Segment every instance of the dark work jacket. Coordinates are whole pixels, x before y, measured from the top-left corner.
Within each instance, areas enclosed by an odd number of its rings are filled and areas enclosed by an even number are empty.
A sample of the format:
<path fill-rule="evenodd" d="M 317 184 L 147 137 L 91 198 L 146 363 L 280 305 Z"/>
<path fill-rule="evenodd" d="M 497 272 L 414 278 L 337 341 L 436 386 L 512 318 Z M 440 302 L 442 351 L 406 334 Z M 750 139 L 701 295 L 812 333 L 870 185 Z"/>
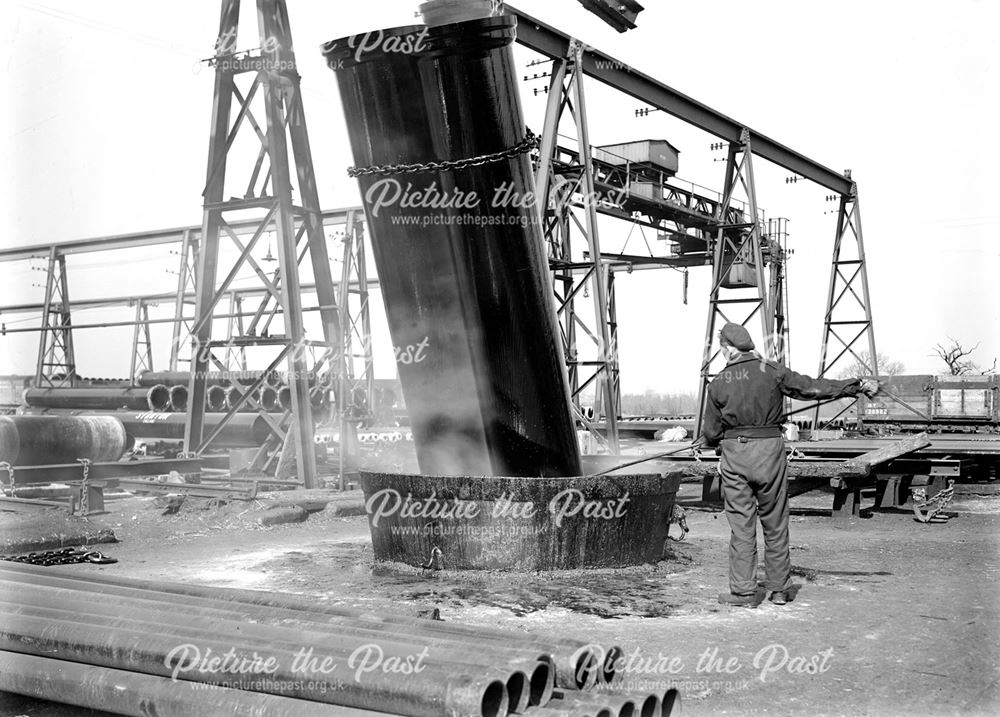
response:
<path fill-rule="evenodd" d="M 862 388 L 859 380 L 839 380 L 815 379 L 795 372 L 774 362 L 766 361 L 754 354 L 747 352 L 736 356 L 709 385 L 703 421 L 703 434 L 706 446 L 717 446 L 726 430 L 741 427 L 780 427 L 784 413 L 783 396 L 804 400 L 825 399 L 856 395 Z"/>

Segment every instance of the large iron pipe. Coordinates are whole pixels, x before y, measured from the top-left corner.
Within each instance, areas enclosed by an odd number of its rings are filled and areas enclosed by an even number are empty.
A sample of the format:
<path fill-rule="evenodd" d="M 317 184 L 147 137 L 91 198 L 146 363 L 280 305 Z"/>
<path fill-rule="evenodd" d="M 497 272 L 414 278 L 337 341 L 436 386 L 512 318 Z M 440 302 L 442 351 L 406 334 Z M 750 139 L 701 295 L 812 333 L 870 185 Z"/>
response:
<path fill-rule="evenodd" d="M 0 562 L 0 573 L 6 579 L 32 584 L 54 584 L 65 587 L 74 587 L 69 581 L 83 582 L 90 589 L 109 595 L 144 598 L 191 606 L 218 607 L 220 601 L 261 616 L 281 614 L 285 618 L 327 623 L 333 619 L 350 620 L 362 627 L 378 628 L 416 635 L 450 636 L 499 645 L 515 642 L 531 647 L 540 656 L 556 652 L 556 666 L 560 673 L 587 675 L 586 686 L 595 683 L 601 657 L 590 643 L 568 638 L 549 640 L 533 637 L 527 638 L 503 629 L 465 625 L 322 604 L 299 597 L 253 590 L 147 580 L 102 574 L 99 581 L 64 569 L 46 568 L 20 563 Z M 574 688 L 572 684 L 560 683 L 560 686 Z"/>
<path fill-rule="evenodd" d="M 140 439 L 182 441 L 186 422 L 186 415 L 181 413 L 120 411 L 110 414 L 106 412 L 74 411 L 70 414 L 58 413 L 69 409 L 29 409 L 32 415 L 111 416 L 121 422 L 130 439 Z M 239 414 L 232 417 L 212 444 L 216 448 L 248 448 L 260 446 L 270 436 L 270 431 L 264 419 L 257 415 Z M 205 414 L 206 429 L 211 430 L 223 419 L 224 413 L 214 412 Z M 0 441 L 5 440 L 2 431 L 0 431 Z M 0 421 L 0 429 L 5 424 Z M 35 415 L 35 411 L 44 412 Z"/>
<path fill-rule="evenodd" d="M 363 683 L 355 681 L 352 674 L 340 674 L 333 685 L 318 685 L 302 680 L 299 672 L 291 669 L 296 652 L 255 645 L 235 644 L 236 640 L 221 640 L 201 637 L 196 647 L 221 655 L 232 653 L 234 662 L 248 665 L 259 664 L 261 649 L 276 661 L 275 670 L 267 675 L 275 694 L 310 699 L 353 707 L 428 717 L 452 713 L 498 717 L 507 713 L 506 684 L 492 676 L 451 675 L 427 669 L 419 673 L 420 679 L 398 674 L 382 674 L 376 671 L 365 674 Z M 0 610 L 0 649 L 44 656 L 55 653 L 64 659 L 170 677 L 175 666 L 166 660 L 170 653 L 177 655 L 177 639 L 171 635 L 116 627 L 37 617 L 43 611 L 21 607 Z M 247 684 L 250 689 L 261 674 L 220 675 L 188 669 L 184 676 L 195 681 L 232 686 Z"/>
<path fill-rule="evenodd" d="M 219 687 L 207 690 L 198 683 L 38 656 L 2 651 L 0 655 L 0 691 L 12 693 L 102 711 L 110 709 L 115 713 L 140 717 L 214 717 L 220 714 L 246 715 L 250 717 L 378 717 L 381 713 L 255 692 Z"/>
<path fill-rule="evenodd" d="M 183 441 L 187 417 L 182 413 L 172 413 L 138 412 L 140 413 L 122 413 L 119 417 L 128 433 L 135 438 Z M 231 417 L 211 445 L 216 448 L 250 448 L 262 445 L 270 435 L 270 431 L 264 419 L 257 415 L 242 414 Z M 205 430 L 212 430 L 222 421 L 226 413 L 205 413 Z"/>
<path fill-rule="evenodd" d="M 24 405 L 34 407 L 103 410 L 114 410 L 119 409 L 164 411 L 169 408 L 170 400 L 169 389 L 163 385 L 157 385 L 150 387 L 128 388 L 93 387 L 85 388 L 26 388 L 22 397 Z"/>
<path fill-rule="evenodd" d="M 266 411 L 271 412 L 278 410 L 278 398 L 276 389 L 272 386 L 268 385 L 262 385 L 259 390 L 257 397 L 259 404 Z"/>
<path fill-rule="evenodd" d="M 261 405 L 266 411 L 273 411 L 277 409 L 278 405 L 278 393 L 274 387 L 265 384 L 260 387 L 257 392 L 251 393 L 251 397 L 259 402 L 263 399 L 267 404 L 267 406 Z M 228 411 L 238 402 L 247 391 L 247 388 L 234 386 L 224 387 L 212 387 L 222 391 L 224 398 L 224 410 Z M 257 412 L 247 401 L 239 410 L 241 412 Z"/>
<path fill-rule="evenodd" d="M 600 665 L 599 683 L 611 684 L 620 681 L 623 675 L 618 674 L 617 667 L 624 655 L 624 651 L 618 646 L 613 645 L 603 650 L 603 659 Z"/>
<path fill-rule="evenodd" d="M 223 412 L 226 408 L 226 388 L 221 385 L 208 386 L 206 393 L 206 410 L 212 412 Z"/>
<path fill-rule="evenodd" d="M 468 637 L 416 634 L 409 635 L 390 630 L 372 629 L 342 622 L 323 622 L 302 620 L 285 610 L 253 616 L 253 622 L 247 622 L 247 613 L 228 603 L 216 603 L 223 606 L 205 607 L 201 605 L 169 603 L 131 596 L 124 600 L 105 600 L 106 595 L 90 588 L 89 583 L 53 578 L 44 578 L 33 582 L 11 581 L 17 585 L 17 592 L 7 596 L 0 594 L 0 604 L 10 609 L 22 604 L 41 609 L 67 612 L 66 618 L 75 613 L 82 622 L 109 624 L 108 620 L 118 620 L 116 627 L 126 626 L 122 620 L 139 621 L 130 627 L 139 628 L 142 624 L 170 626 L 173 634 L 195 637 L 212 634 L 238 634 L 247 639 L 258 639 L 271 646 L 285 646 L 294 651 L 305 641 L 319 641 L 322 635 L 329 637 L 333 644 L 322 641 L 324 652 L 345 657 L 364 645 L 377 644 L 388 654 L 403 656 L 416 654 L 425 647 L 430 651 L 425 662 L 429 666 L 444 666 L 460 673 L 464 666 L 473 665 L 489 668 L 506 668 L 510 677 L 516 672 L 525 674 L 523 686 L 515 679 L 508 689 L 524 694 L 524 699 L 533 705 L 545 704 L 553 696 L 554 672 L 549 655 L 543 662 L 531 647 L 520 647 L 518 637 L 512 636 L 512 644 L 505 646 L 484 645 Z"/>
<path fill-rule="evenodd" d="M 232 410 L 233 408 L 242 397 L 245 391 L 240 390 L 232 386 L 225 388 L 225 410 L 228 411 Z M 245 405 L 241 410 L 246 411 L 248 407 Z"/>
<path fill-rule="evenodd" d="M 515 645 L 552 660 L 556 670 L 556 685 L 569 689 L 586 689 L 597 683 L 601 657 L 591 644 L 578 640 L 561 639 L 551 640 L 521 636 L 509 631 L 485 627 L 477 627 L 318 604 L 302 598 L 250 590 L 144 580 L 105 575 L 97 582 L 72 572 L 17 563 L 0 563 L 0 573 L 5 579 L 24 583 L 74 588 L 70 581 L 77 581 L 102 594 L 125 598 L 142 598 L 165 601 L 190 607 L 219 607 L 218 601 L 225 601 L 259 620 L 280 618 L 322 623 L 349 621 L 360 628 L 385 630 L 395 634 L 445 639 L 470 640 L 495 650 L 503 650 Z"/>
<path fill-rule="evenodd" d="M 682 712 L 682 701 L 680 693 L 677 689 L 670 688 L 665 691 L 660 699 L 660 713 L 659 717 L 679 717 Z"/>
<path fill-rule="evenodd" d="M 275 372 L 233 370 L 222 372 L 209 372 L 207 380 L 210 385 L 229 385 L 235 382 L 248 385 L 253 383 L 263 376 L 265 380 L 270 383 L 276 380 Z M 147 387 L 157 385 L 173 386 L 178 385 L 189 386 L 192 374 L 188 371 L 144 371 L 138 375 L 136 381 L 139 386 Z"/>
<path fill-rule="evenodd" d="M 327 406 L 328 402 L 328 390 L 315 388 L 310 391 L 310 404 L 313 409 L 321 409 Z"/>
<path fill-rule="evenodd" d="M 22 563 L 0 562 L 0 574 L 6 579 L 32 584 L 56 584 L 66 587 L 73 587 L 68 581 L 82 582 L 90 589 L 110 595 L 146 598 L 193 606 L 217 607 L 220 601 L 237 605 L 239 610 L 266 616 L 280 614 L 286 618 L 326 623 L 333 619 L 350 620 L 359 626 L 398 631 L 403 634 L 445 636 L 492 644 L 522 644 L 531 647 L 540 657 L 551 652 L 561 653 L 567 674 L 584 673 L 589 674 L 588 685 L 593 684 L 599 671 L 600 656 L 590 643 L 568 638 L 549 640 L 532 636 L 527 637 L 502 629 L 465 625 L 322 604 L 294 596 L 251 590 L 137 579 L 103 574 L 97 582 L 89 576 L 49 567 L 45 568 Z M 557 669 L 564 667 L 557 658 Z"/>
<path fill-rule="evenodd" d="M 580 476 L 579 453 L 542 235 L 530 197 L 534 180 L 526 152 L 453 170 L 359 176 L 390 331 L 422 473 L 432 475 Z M 462 160 L 505 151 L 523 142 L 525 131 L 511 49 L 516 20 L 508 15 L 429 28 L 418 26 L 392 28 L 379 33 L 380 47 L 359 51 L 356 36 L 326 43 L 323 54 L 336 73 L 356 165 L 360 167 Z M 400 47 L 415 48 L 408 53 L 391 50 Z"/>
<path fill-rule="evenodd" d="M 279 410 L 284 410 L 280 403 L 279 396 L 279 389 L 268 384 L 263 384 L 255 393 L 251 394 L 257 401 L 261 408 L 268 412 L 275 412 Z M 218 397 L 210 392 L 217 391 L 222 397 L 222 410 L 230 410 L 247 390 L 231 386 L 227 387 L 217 386 L 209 388 L 209 402 L 218 402 Z M 240 410 L 240 412 L 256 412 L 247 402 Z M 285 396 L 290 409 L 290 389 L 286 386 L 281 389 L 286 392 Z"/>
<path fill-rule="evenodd" d="M 508 701 L 508 712 L 518 714 L 522 713 L 529 707 L 529 694 L 530 694 L 528 677 L 526 673 L 522 671 L 515 671 L 510 674 L 505 684 Z"/>
<path fill-rule="evenodd" d="M 49 416 L 16 415 L 0 417 L 0 460 L 16 466 L 75 463 L 79 459 L 85 459 L 95 462 L 113 462 L 121 458 L 131 445 L 128 435 L 121 421 L 111 416 Z"/>
<path fill-rule="evenodd" d="M 304 597 L 253 590 L 151 580 L 104 574 L 98 578 L 86 573 L 81 574 L 66 568 L 36 566 L 31 564 L 0 561 L 0 574 L 6 580 L 41 585 L 48 584 L 49 580 L 72 581 L 86 585 L 85 589 L 101 591 L 110 594 L 147 597 L 184 605 L 216 606 L 220 603 L 234 605 L 234 609 L 269 610 L 283 610 L 289 615 L 303 619 L 314 617 L 353 618 L 377 624 L 408 626 L 470 636 L 477 639 L 495 638 L 509 640 L 518 636 L 513 631 L 488 627 L 476 627 L 408 616 L 374 612 L 334 605 L 326 605 Z M 570 646 L 587 645 L 582 640 L 563 641 Z"/>
<path fill-rule="evenodd" d="M 181 385 L 174 385 L 169 388 L 169 395 L 170 411 L 183 413 L 187 411 L 188 401 L 188 390 L 187 386 Z"/>
<path fill-rule="evenodd" d="M 292 655 L 305 647 L 314 646 L 317 663 L 327 657 L 334 658 L 349 667 L 348 661 L 354 653 L 363 654 L 367 648 L 376 645 L 385 657 L 394 657 L 404 660 L 409 656 L 415 656 L 426 650 L 426 657 L 422 658 L 420 674 L 412 676 L 414 680 L 447 678 L 453 675 L 471 674 L 470 667 L 477 674 L 489 674 L 506 682 L 517 671 L 523 676 L 523 684 L 514 683 L 520 696 L 522 689 L 527 696 L 527 673 L 504 662 L 472 658 L 475 648 L 444 652 L 422 641 L 393 641 L 382 635 L 376 643 L 371 637 L 360 638 L 350 634 L 316 634 L 286 626 L 277 626 L 249 623 L 239 615 L 229 614 L 226 620 L 213 619 L 179 610 L 168 612 L 141 610 L 128 603 L 117 606 L 118 610 L 108 610 L 91 603 L 50 605 L 43 599 L 38 603 L 39 593 L 32 591 L 16 598 L 0 599 L 0 611 L 47 620 L 64 620 L 116 630 L 142 632 L 198 642 L 203 639 L 220 641 L 236 640 L 241 648 L 278 651 Z"/>
<path fill-rule="evenodd" d="M 659 717 L 660 699 L 657 695 L 649 694 L 640 696 L 602 692 L 592 693 L 576 691 L 562 693 L 555 698 L 546 706 L 552 709 L 584 712 L 596 708 L 605 707 L 612 710 L 619 717 Z"/>
<path fill-rule="evenodd" d="M 461 673 L 469 665 L 501 670 L 508 676 L 514 672 L 524 672 L 524 683 L 521 687 L 533 705 L 547 702 L 553 692 L 551 664 L 538 660 L 532 650 L 514 647 L 496 649 L 466 640 L 459 641 L 421 635 L 402 635 L 394 632 L 364 629 L 342 624 L 306 622 L 285 619 L 247 622 L 245 614 L 232 609 L 171 605 L 133 598 L 124 603 L 103 600 L 102 594 L 88 590 L 29 585 L 21 583 L 15 596 L 0 594 L 0 606 L 12 610 L 26 605 L 34 609 L 53 611 L 49 617 L 69 619 L 74 613 L 81 622 L 111 625 L 139 630 L 143 625 L 167 627 L 172 634 L 189 637 L 241 635 L 241 639 L 258 640 L 267 645 L 293 651 L 308 642 L 320 643 L 325 654 L 346 657 L 365 645 L 377 644 L 389 655 L 405 656 L 419 653 L 424 647 L 429 651 L 425 663 L 429 667 L 441 666 Z"/>
<path fill-rule="evenodd" d="M 430 26 L 434 26 L 447 24 L 492 16 L 496 4 L 489 0 L 429 0 L 419 5 L 419 11 L 425 23 Z"/>
<path fill-rule="evenodd" d="M 571 706 L 557 707 L 547 706 L 531 712 L 534 717 L 617 717 L 617 711 L 605 706 L 592 705 L 590 706 Z"/>

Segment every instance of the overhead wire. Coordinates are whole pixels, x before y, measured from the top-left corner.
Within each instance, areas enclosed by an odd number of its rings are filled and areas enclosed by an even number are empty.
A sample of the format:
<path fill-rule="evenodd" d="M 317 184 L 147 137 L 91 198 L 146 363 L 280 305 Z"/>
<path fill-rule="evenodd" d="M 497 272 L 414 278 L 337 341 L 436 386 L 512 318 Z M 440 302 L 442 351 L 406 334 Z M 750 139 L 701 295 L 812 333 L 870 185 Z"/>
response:
<path fill-rule="evenodd" d="M 188 57 L 197 57 L 204 52 L 204 48 L 196 48 L 158 37 L 149 35 L 99 21 L 36 2 L 26 2 L 22 0 L 18 4 L 23 8 L 60 20 L 81 26 L 113 33 L 129 38 L 137 42 Z"/>

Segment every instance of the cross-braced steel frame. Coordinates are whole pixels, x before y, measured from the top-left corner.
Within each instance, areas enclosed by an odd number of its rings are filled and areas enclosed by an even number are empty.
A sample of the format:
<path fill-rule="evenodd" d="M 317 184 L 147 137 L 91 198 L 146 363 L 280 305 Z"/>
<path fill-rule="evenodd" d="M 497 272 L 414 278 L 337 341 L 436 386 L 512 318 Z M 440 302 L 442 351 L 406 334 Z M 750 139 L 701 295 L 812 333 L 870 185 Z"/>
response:
<path fill-rule="evenodd" d="M 153 371 L 153 354 L 150 330 L 149 308 L 147 302 L 142 299 L 137 299 L 135 303 L 135 324 L 133 332 L 129 379 L 134 382 L 143 371 Z"/>
<path fill-rule="evenodd" d="M 620 410 L 619 372 L 613 274 L 602 257 L 597 222 L 596 194 L 581 64 L 583 46 L 574 40 L 565 58 L 556 59 L 552 72 L 536 177 L 536 199 L 554 277 L 554 290 L 574 412 L 578 421 L 612 452 L 618 453 L 617 421 Z M 561 120 L 568 112 L 574 125 L 577 147 L 575 164 L 554 166 Z M 592 295 L 595 320 L 593 329 L 581 318 L 575 302 L 581 293 Z M 587 246 L 587 261 L 581 266 L 574 262 L 572 238 L 579 231 Z M 596 389 L 592 417 L 586 414 L 580 402 L 583 392 L 592 386 Z M 580 331 L 589 347 L 578 345 Z M 577 206 L 580 194 L 584 197 L 581 208 Z M 588 357 L 593 350 L 597 357 Z"/>
<path fill-rule="evenodd" d="M 848 173 L 840 174 L 713 109 L 616 59 L 593 48 L 587 48 L 578 56 L 580 71 L 623 93 L 680 119 L 731 144 L 729 149 L 745 146 L 745 155 L 754 154 L 839 194 L 841 209 L 834 249 L 830 291 L 828 297 L 820 375 L 827 374 L 832 366 L 845 352 L 853 354 L 852 347 L 867 333 L 870 353 L 876 356 L 867 277 L 857 200 L 857 186 Z M 508 9 L 518 17 L 518 42 L 557 62 L 564 58 L 576 41 L 566 34 L 527 14 L 508 5 Z M 863 318 L 840 319 L 845 292 L 863 308 Z M 830 361 L 827 344 L 832 337 L 841 344 L 841 349 Z M 857 248 L 856 256 L 845 259 L 843 253 L 845 245 L 852 245 Z M 854 335 L 840 336 L 851 327 L 859 329 Z M 719 275 L 713 253 L 713 280 Z M 712 349 L 706 345 L 705 354 L 712 354 Z M 861 296 L 856 290 L 860 282 Z M 873 373 L 878 370 L 873 361 Z M 775 345 L 771 340 L 769 350 Z"/>
<path fill-rule="evenodd" d="M 319 377 L 337 376 L 338 370 L 327 367 L 337 352 L 341 327 L 322 221 L 287 13 L 284 0 L 257 0 L 259 50 L 232 52 L 239 34 L 239 0 L 223 0 L 215 65 L 215 90 L 203 219 L 195 284 L 195 317 L 191 331 L 192 345 L 191 376 L 185 446 L 189 453 L 202 453 L 230 418 L 246 406 L 258 412 L 272 432 L 272 440 L 257 453 L 255 466 L 266 469 L 276 458 L 281 446 L 293 447 L 298 474 L 306 487 L 317 486 L 312 403 L 328 388 Z M 269 348 L 273 357 L 259 378 L 247 386 L 232 382 L 242 394 L 232 404 L 223 420 L 209 432 L 204 431 L 209 370 L 230 370 L 216 352 L 233 346 Z M 249 266 L 266 290 L 243 335 L 215 340 L 213 313 L 242 268 Z M 251 129 L 260 143 L 257 158 L 241 199 L 226 198 L 227 158 L 237 136 Z M 324 339 L 307 340 L 304 329 L 298 265 L 309 256 L 317 291 Z M 291 391 L 291 406 L 282 419 L 276 419 L 259 405 L 255 395 L 268 375 L 272 375 L 284 363 L 287 367 L 287 382 Z M 274 232 L 278 269 L 272 274 L 266 273 L 252 254 L 264 232 Z M 230 218 L 249 214 L 256 216 L 257 228 L 245 243 L 230 225 Z M 220 245 L 228 237 L 238 250 L 238 258 L 220 280 Z M 295 168 L 299 202 L 293 201 L 290 160 Z M 264 110 L 263 123 L 255 112 L 254 99 L 259 97 Z M 283 327 L 276 330 L 270 323 L 280 310 Z"/>
<path fill-rule="evenodd" d="M 854 360 L 866 369 L 871 376 L 878 376 L 878 357 L 876 349 L 857 184 L 852 181 L 850 192 L 840 195 L 832 264 L 828 291 L 818 376 L 830 375 L 834 366 L 842 359 Z M 864 338 L 868 354 L 867 358 L 856 350 L 857 345 Z M 814 425 L 819 427 L 819 407 L 814 414 Z M 851 173 L 847 171 L 844 178 L 851 180 Z M 834 419 L 847 410 L 846 406 Z"/>
<path fill-rule="evenodd" d="M 347 211 L 347 217 L 343 235 L 343 253 L 338 300 L 343 319 L 340 324 L 341 334 L 339 338 L 339 371 L 336 404 L 339 410 L 340 432 L 339 471 L 340 488 L 344 489 L 344 476 L 349 467 L 348 458 L 357 454 L 357 427 L 372 416 L 374 395 L 374 368 L 372 351 L 369 292 L 363 226 L 364 216 L 360 208 Z"/>
<path fill-rule="evenodd" d="M 747 213 L 742 222 L 734 224 L 724 223 L 719 226 L 712 250 L 712 273 L 707 324 L 700 375 L 696 433 L 700 433 L 701 421 L 708 384 L 714 376 L 713 365 L 721 352 L 715 331 L 719 323 L 731 322 L 746 326 L 756 317 L 759 322 L 764 345 L 758 347 L 767 358 L 775 360 L 774 320 L 769 293 L 771 282 L 764 265 L 764 241 L 762 221 L 759 217 L 753 168 L 750 132 L 744 129 L 739 141 L 729 144 L 722 201 L 719 207 L 718 218 L 726 217 L 738 190 L 746 197 Z"/>
<path fill-rule="evenodd" d="M 198 264 L 198 253 L 199 241 L 191 229 L 183 229 L 179 256 L 178 279 L 174 310 L 175 321 L 172 326 L 169 363 L 169 371 L 179 371 L 181 361 L 190 366 L 190 356 L 184 356 L 183 347 L 192 328 L 186 309 L 189 297 L 195 294 L 195 280 Z"/>
<path fill-rule="evenodd" d="M 39 387 L 58 387 L 73 386 L 76 378 L 76 366 L 65 256 L 54 246 L 49 249 L 47 261 L 45 290 L 34 386 Z"/>
<path fill-rule="evenodd" d="M 837 193 L 840 201 L 826 313 L 819 375 L 828 375 L 838 361 L 848 356 L 861 360 L 855 348 L 866 337 L 873 375 L 878 369 L 856 184 L 847 172 L 841 175 L 754 131 L 752 152 Z M 746 127 L 618 61 L 589 47 L 570 51 L 575 41 L 561 32 L 508 6 L 519 17 L 518 42 L 557 61 L 555 70 L 565 72 L 568 65 L 658 109 L 663 110 L 730 143 L 740 144 Z M 75 376 L 69 303 L 66 288 L 64 253 L 88 250 L 96 242 L 113 242 L 116 238 L 65 243 L 51 248 L 45 303 L 38 308 L 44 312 L 35 382 L 64 385 Z M 193 239 L 191 248 L 182 250 L 182 256 L 192 260 L 178 278 L 177 302 L 189 302 L 196 270 L 199 242 Z M 774 318 L 772 336 L 778 340 L 787 332 L 781 330 L 782 312 L 787 317 L 787 291 L 782 290 L 781 300 L 770 299 Z M 170 369 L 178 369 L 181 339 L 188 329 L 177 322 L 171 349 Z M 614 345 L 614 297 L 610 271 L 606 299 L 608 307 L 609 345 Z M 0 252 L 0 261 L 36 254 L 37 248 Z M 774 262 L 772 265 L 770 297 L 785 280 L 783 264 L 778 266 L 783 275 L 776 282 Z M 227 79 L 216 78 L 218 100 L 220 87 L 233 89 L 235 72 Z M 136 240 L 142 243 L 163 243 L 161 238 L 151 236 Z M 228 116 L 232 95 L 222 100 Z M 259 124 L 251 122 L 263 141 L 264 137 Z M 862 313 L 854 317 L 847 313 L 852 307 Z M 555 147 L 551 145 L 543 156 L 551 157 Z M 236 96 L 242 110 L 249 103 Z M 225 25 L 226 9 L 234 3 L 224 3 L 223 21 Z M 253 60 L 248 56 L 234 56 L 239 61 Z M 577 270 L 588 271 L 592 266 L 576 266 Z M 260 172 L 264 151 L 254 175 Z M 594 251 L 587 257 L 593 264 Z M 179 307 L 176 317 L 185 315 Z M 270 286 L 280 286 L 280 278 Z M 551 166 L 543 162 L 543 171 Z M 217 105 L 216 117 L 222 116 Z M 240 72 L 253 70 L 245 66 Z M 287 17 L 282 24 L 287 30 Z"/>

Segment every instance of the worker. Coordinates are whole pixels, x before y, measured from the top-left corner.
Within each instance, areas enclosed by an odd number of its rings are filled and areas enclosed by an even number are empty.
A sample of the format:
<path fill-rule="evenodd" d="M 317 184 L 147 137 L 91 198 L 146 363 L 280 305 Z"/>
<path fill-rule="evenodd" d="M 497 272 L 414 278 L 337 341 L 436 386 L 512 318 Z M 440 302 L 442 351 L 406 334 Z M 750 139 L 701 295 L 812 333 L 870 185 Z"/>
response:
<path fill-rule="evenodd" d="M 707 447 L 716 447 L 720 457 L 721 489 L 725 511 L 731 530 L 729 553 L 729 592 L 719 594 L 719 603 L 744 606 L 758 606 L 769 590 L 771 602 L 783 606 L 790 598 L 789 512 L 787 492 L 785 447 L 781 426 L 785 396 L 801 400 L 836 398 L 877 393 L 878 383 L 872 379 L 838 380 L 814 379 L 762 358 L 754 350 L 754 343 L 745 327 L 728 322 L 719 333 L 721 347 L 728 364 L 709 386 L 704 410 L 703 441 Z M 764 590 L 759 589 L 757 578 L 757 517 L 762 525 L 765 544 L 765 575 Z"/>

